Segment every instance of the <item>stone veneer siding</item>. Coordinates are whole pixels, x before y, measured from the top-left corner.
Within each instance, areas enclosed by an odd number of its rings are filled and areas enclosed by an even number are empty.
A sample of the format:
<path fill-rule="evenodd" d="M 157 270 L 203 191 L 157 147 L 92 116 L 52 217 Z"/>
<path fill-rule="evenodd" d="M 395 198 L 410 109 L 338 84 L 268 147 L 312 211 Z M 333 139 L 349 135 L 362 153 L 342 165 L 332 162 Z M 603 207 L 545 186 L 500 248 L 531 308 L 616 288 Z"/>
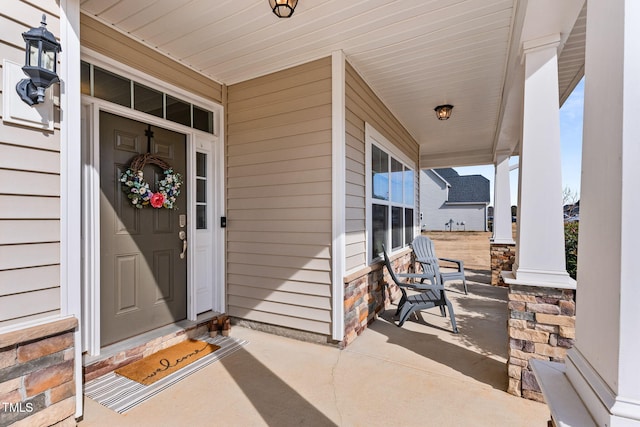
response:
<path fill-rule="evenodd" d="M 75 395 L 74 362 L 75 358 L 74 341 L 74 332 L 77 326 L 77 318 L 65 318 L 53 322 L 0 335 L 0 426 L 75 426 Z"/>
<path fill-rule="evenodd" d="M 344 303 L 345 317 L 345 334 L 344 339 L 341 343 L 341 347 L 345 347 L 354 341 L 360 335 L 382 310 L 388 307 L 391 302 L 400 299 L 400 290 L 391 280 L 383 262 L 378 262 L 358 272 L 345 277 Z M 414 271 L 412 253 L 409 249 L 391 258 L 392 266 L 396 272 L 403 272 Z"/>
<path fill-rule="evenodd" d="M 155 338 L 144 344 L 128 349 L 120 351 L 115 354 L 86 364 L 83 369 L 84 379 L 85 382 L 99 377 L 138 360 L 186 340 L 198 338 L 208 335 L 210 318 L 199 322 L 194 325 L 167 335 Z"/>
<path fill-rule="evenodd" d="M 508 296 L 509 319 L 508 323 L 509 355 L 507 364 L 509 380 L 508 392 L 514 395 L 537 401 L 544 402 L 543 394 L 529 365 L 531 359 L 537 359 L 564 363 L 567 350 L 573 346 L 575 335 L 575 290 L 517 285 L 510 285 Z"/>
<path fill-rule="evenodd" d="M 515 258 L 516 253 L 515 252 L 516 247 L 515 244 L 501 244 L 491 243 L 490 246 L 491 268 L 491 285 L 505 287 L 507 286 L 504 281 L 501 275 L 501 271 L 511 271 Z"/>

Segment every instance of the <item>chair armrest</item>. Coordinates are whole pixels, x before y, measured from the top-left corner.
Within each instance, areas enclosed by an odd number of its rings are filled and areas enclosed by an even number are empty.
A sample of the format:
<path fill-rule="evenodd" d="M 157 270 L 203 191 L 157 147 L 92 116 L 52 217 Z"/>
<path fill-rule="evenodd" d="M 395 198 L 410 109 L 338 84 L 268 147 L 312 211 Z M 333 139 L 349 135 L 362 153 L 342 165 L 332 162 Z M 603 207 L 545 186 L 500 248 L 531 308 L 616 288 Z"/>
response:
<path fill-rule="evenodd" d="M 405 278 L 424 279 L 428 279 L 431 277 L 430 276 L 426 274 L 414 273 L 396 273 L 396 276 L 400 278 Z"/>
<path fill-rule="evenodd" d="M 430 285 L 418 283 L 396 283 L 397 285 L 401 287 L 419 291 L 433 290 L 436 291 L 444 291 L 445 289 L 443 285 L 433 284 Z"/>
<path fill-rule="evenodd" d="M 449 262 L 457 264 L 459 269 L 462 269 L 464 264 L 462 260 L 446 258 L 437 258 L 442 261 Z"/>
<path fill-rule="evenodd" d="M 437 279 L 433 276 L 428 274 L 410 273 L 404 273 L 400 274 L 396 274 L 396 277 L 401 278 L 418 279 L 423 280 L 425 279 L 430 281 L 431 285 L 426 285 L 422 283 L 395 283 L 399 286 L 405 286 L 405 287 L 409 286 L 413 287 L 420 286 L 442 286 L 436 284 Z"/>

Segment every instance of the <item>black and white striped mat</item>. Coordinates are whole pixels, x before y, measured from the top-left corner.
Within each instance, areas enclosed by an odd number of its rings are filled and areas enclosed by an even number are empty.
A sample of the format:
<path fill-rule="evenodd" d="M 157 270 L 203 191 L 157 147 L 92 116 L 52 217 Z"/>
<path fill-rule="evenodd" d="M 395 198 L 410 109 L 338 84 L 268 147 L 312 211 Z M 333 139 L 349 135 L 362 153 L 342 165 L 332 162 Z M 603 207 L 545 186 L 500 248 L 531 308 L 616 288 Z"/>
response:
<path fill-rule="evenodd" d="M 213 338 L 202 339 L 221 348 L 158 381 L 150 385 L 146 386 L 122 376 L 117 375 L 113 372 L 85 383 L 84 388 L 85 395 L 95 401 L 119 413 L 124 413 L 190 375 L 236 351 L 249 342 L 247 341 L 229 337 L 218 336 Z"/>

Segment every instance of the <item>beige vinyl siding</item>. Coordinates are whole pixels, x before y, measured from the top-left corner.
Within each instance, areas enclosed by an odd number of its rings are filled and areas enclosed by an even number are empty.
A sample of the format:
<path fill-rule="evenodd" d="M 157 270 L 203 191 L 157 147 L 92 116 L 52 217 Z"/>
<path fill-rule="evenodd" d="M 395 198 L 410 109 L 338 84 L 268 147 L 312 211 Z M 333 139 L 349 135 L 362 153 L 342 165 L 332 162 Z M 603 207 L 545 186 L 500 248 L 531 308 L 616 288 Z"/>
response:
<path fill-rule="evenodd" d="M 418 165 L 419 159 L 419 145 L 376 95 L 351 65 L 347 63 L 345 77 L 346 135 L 346 226 L 345 271 L 351 271 L 367 265 L 366 254 L 366 236 L 365 149 L 365 122 L 371 125 Z M 418 184 L 419 172 L 415 169 L 416 206 L 414 218 L 414 223 L 418 225 Z"/>
<path fill-rule="evenodd" d="M 227 258 L 228 314 L 249 320 L 330 335 L 331 327 L 331 60 L 327 58 L 228 87 L 226 166 L 227 210 Z"/>
<path fill-rule="evenodd" d="M 55 132 L 47 132 L 2 122 L 0 126 L 0 328 L 60 313 L 60 290 L 59 286 L 60 270 L 60 144 L 59 125 L 56 119 Z M 21 64 L 24 60 L 24 44 L 21 33 L 39 25 L 43 11 L 47 12 L 47 28 L 55 34 L 59 34 L 59 9 L 54 0 L 38 2 L 39 8 L 35 8 L 31 3 L 17 0 L 7 0 L 2 7 L 11 13 L 0 15 L 0 63 L 5 59 Z M 15 88 L 0 87 L 0 105 L 7 90 L 10 96 L 15 94 Z"/>
<path fill-rule="evenodd" d="M 139 70 L 143 73 L 154 77 L 207 99 L 222 103 L 222 86 L 218 83 L 201 74 L 138 42 L 86 15 L 81 14 L 81 45 L 115 60 Z"/>

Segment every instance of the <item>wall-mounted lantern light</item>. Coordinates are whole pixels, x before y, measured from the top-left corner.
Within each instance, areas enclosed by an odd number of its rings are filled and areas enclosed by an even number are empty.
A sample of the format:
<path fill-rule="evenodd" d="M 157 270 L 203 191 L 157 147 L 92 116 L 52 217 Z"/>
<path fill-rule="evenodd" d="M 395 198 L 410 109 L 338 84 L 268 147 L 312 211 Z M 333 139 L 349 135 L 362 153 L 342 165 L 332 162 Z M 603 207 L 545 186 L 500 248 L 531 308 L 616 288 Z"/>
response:
<path fill-rule="evenodd" d="M 45 90 L 52 84 L 59 81 L 58 75 L 56 74 L 57 62 L 57 55 L 61 50 L 61 45 L 57 41 L 54 35 L 46 29 L 46 16 L 43 14 L 41 25 L 39 28 L 32 28 L 28 31 L 22 34 L 24 40 L 26 44 L 26 50 L 25 65 L 21 68 L 30 79 L 24 79 L 17 83 L 16 89 L 22 100 L 29 105 L 32 105 L 44 102 Z"/>
<path fill-rule="evenodd" d="M 291 17 L 294 12 L 296 5 L 297 7 L 298 0 L 269 0 L 270 6 L 274 14 L 280 18 L 287 18 Z"/>
<path fill-rule="evenodd" d="M 445 104 L 447 105 L 442 105 L 435 107 L 435 111 L 438 119 L 441 120 L 447 120 L 450 118 L 453 107 L 453 105 Z"/>

